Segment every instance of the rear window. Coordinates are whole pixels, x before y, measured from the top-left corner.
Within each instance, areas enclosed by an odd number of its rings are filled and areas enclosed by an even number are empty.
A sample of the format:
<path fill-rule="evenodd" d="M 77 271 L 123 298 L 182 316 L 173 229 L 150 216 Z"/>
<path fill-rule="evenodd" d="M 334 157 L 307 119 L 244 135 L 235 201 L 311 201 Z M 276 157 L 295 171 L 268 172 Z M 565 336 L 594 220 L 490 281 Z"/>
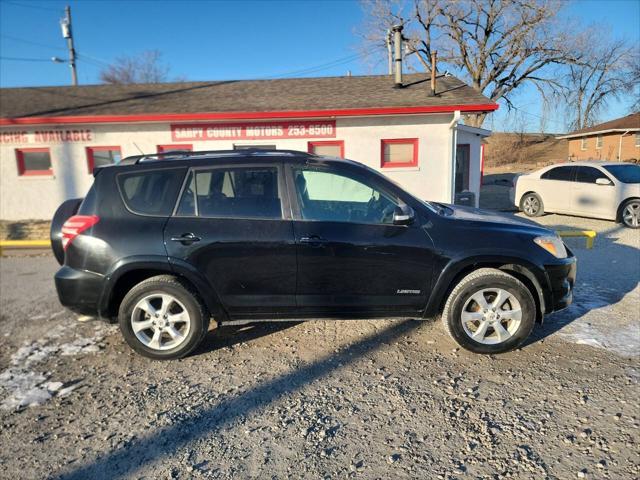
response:
<path fill-rule="evenodd" d="M 541 175 L 541 178 L 544 179 L 564 181 L 573 181 L 573 177 L 574 167 L 570 167 L 557 167 L 550 170 Z"/>
<path fill-rule="evenodd" d="M 278 185 L 278 170 L 273 166 L 263 168 L 220 168 L 211 170 L 197 171 L 191 174 L 177 210 L 178 215 L 213 217 L 256 218 L 275 219 L 282 218 L 282 211 Z"/>
<path fill-rule="evenodd" d="M 160 170 L 125 173 L 118 175 L 118 185 L 123 200 L 128 209 L 135 213 L 144 215 L 167 216 L 171 214 L 185 173 L 185 169 L 166 169 Z"/>

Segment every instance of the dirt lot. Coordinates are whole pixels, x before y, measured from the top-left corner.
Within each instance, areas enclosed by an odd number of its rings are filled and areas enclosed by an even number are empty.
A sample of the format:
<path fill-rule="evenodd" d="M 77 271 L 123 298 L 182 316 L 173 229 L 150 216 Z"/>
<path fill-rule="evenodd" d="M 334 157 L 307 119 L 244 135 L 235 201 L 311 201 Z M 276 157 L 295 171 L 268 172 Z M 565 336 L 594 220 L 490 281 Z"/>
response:
<path fill-rule="evenodd" d="M 124 343 L 115 327 L 72 315 L 58 305 L 51 278 L 57 266 L 52 256 L 0 258 L 0 478 L 51 478 L 74 479 L 125 478 L 501 478 L 636 478 L 640 477 L 639 386 L 640 235 L 611 223 L 550 215 L 541 219 L 542 224 L 597 228 L 600 233 L 594 250 L 584 250 L 579 240 L 571 241 L 579 260 L 579 279 L 574 306 L 550 317 L 523 349 L 500 356 L 479 356 L 457 349 L 436 321 L 363 321 L 284 323 L 225 327 L 210 332 L 202 349 L 182 361 L 158 363 L 134 355 Z"/>

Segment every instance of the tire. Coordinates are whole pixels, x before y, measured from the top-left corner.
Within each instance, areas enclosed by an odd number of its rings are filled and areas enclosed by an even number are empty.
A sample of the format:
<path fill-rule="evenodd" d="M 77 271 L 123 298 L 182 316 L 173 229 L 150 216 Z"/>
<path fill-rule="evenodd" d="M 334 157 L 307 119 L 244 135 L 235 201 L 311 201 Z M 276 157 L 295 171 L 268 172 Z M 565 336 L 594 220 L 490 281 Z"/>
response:
<path fill-rule="evenodd" d="M 626 227 L 636 229 L 640 228 L 640 200 L 634 199 L 625 202 L 622 207 L 620 211 L 620 219 Z"/>
<path fill-rule="evenodd" d="M 525 194 L 521 199 L 520 204 L 520 210 L 524 212 L 527 216 L 532 217 L 536 217 L 540 216 L 544 214 L 544 205 L 542 200 L 539 195 L 533 192 Z"/>
<path fill-rule="evenodd" d="M 132 349 L 143 356 L 157 360 L 168 360 L 182 358 L 194 350 L 202 341 L 207 333 L 210 319 L 205 307 L 196 292 L 189 286 L 170 275 L 161 275 L 144 280 L 129 291 L 121 302 L 118 318 L 119 326 L 125 340 Z"/>
<path fill-rule="evenodd" d="M 491 354 L 507 352 L 520 346 L 529 336 L 534 328 L 536 316 L 536 304 L 530 291 L 520 280 L 500 270 L 488 268 L 481 268 L 464 277 L 454 288 L 447 300 L 442 315 L 442 320 L 446 331 L 460 346 L 474 353 Z M 481 300 L 480 294 L 487 304 L 487 314 L 480 304 Z M 497 300 L 499 304 L 494 312 L 492 303 Z M 503 292 L 500 300 L 496 298 L 499 291 Z M 501 312 L 513 312 L 507 316 Z M 477 335 L 476 339 L 471 335 Z M 518 306 L 520 311 L 518 316 Z"/>

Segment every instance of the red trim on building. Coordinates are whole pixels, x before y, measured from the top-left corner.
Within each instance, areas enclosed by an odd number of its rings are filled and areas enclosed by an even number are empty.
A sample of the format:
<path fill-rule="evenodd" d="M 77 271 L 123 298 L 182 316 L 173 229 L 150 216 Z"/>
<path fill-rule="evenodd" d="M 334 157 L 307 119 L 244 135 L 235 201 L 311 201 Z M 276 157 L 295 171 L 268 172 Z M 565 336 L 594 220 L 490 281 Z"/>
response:
<path fill-rule="evenodd" d="M 418 167 L 418 138 L 404 138 L 400 139 L 381 139 L 381 155 L 380 164 L 381 168 L 393 168 L 414 167 Z M 384 157 L 384 150 L 386 144 L 413 144 L 413 159 L 409 162 L 385 162 Z"/>
<path fill-rule="evenodd" d="M 171 151 L 180 150 L 193 151 L 193 145 L 191 144 L 166 144 L 164 145 L 157 145 L 157 153 L 162 153 Z"/>
<path fill-rule="evenodd" d="M 95 166 L 94 157 L 94 151 L 110 151 L 114 150 L 119 152 L 122 157 L 121 146 L 92 146 L 90 147 L 86 147 L 87 162 L 88 168 L 88 173 L 92 174 Z"/>
<path fill-rule="evenodd" d="M 179 114 L 175 113 L 155 114 L 103 115 L 89 115 L 37 117 L 0 118 L 0 126 L 15 125 L 65 124 L 121 123 L 142 122 L 165 122 L 188 121 L 227 120 L 245 120 L 294 118 L 316 118 L 412 114 L 435 113 L 451 113 L 455 111 L 468 112 L 490 112 L 498 109 L 498 103 L 481 104 L 432 106 L 394 107 L 347 109 L 289 111 L 247 112 L 195 113 Z"/>
<path fill-rule="evenodd" d="M 308 141 L 308 153 L 314 153 L 314 147 L 319 146 L 338 146 L 340 149 L 340 158 L 345 158 L 344 147 L 344 140 L 337 140 L 333 141 Z"/>
<path fill-rule="evenodd" d="M 19 149 L 15 149 L 17 162 L 18 174 L 20 176 L 49 176 L 53 175 L 53 171 L 52 167 L 46 170 L 27 170 L 25 166 L 24 159 L 24 152 L 45 152 L 49 154 L 50 163 L 52 162 L 49 148 L 21 148 Z"/>

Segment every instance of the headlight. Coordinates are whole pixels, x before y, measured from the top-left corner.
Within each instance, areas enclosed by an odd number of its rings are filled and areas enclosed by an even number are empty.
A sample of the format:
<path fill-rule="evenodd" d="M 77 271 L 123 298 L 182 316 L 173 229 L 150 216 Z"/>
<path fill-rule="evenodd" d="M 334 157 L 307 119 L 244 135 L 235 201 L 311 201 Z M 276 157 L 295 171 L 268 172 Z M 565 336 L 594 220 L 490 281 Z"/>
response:
<path fill-rule="evenodd" d="M 562 259 L 567 257 L 567 252 L 564 244 L 561 239 L 557 236 L 542 236 L 534 239 L 534 242 L 557 258 Z"/>

